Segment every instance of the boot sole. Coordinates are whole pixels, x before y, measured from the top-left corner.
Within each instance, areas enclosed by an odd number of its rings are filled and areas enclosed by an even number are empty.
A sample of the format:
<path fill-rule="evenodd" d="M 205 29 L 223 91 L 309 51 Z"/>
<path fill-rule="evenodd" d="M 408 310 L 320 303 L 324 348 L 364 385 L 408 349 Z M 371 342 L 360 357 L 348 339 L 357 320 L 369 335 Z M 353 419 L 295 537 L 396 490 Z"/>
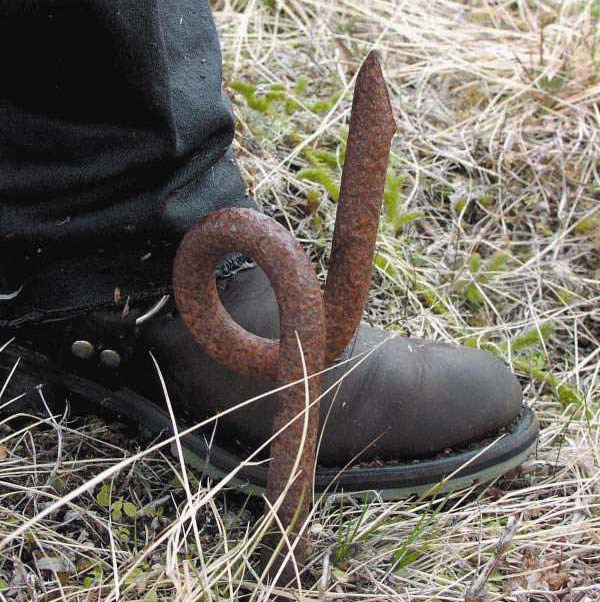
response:
<path fill-rule="evenodd" d="M 430 496 L 462 489 L 488 482 L 518 467 L 535 450 L 539 429 L 535 416 L 531 409 L 524 407 L 521 415 L 509 432 L 481 443 L 474 443 L 468 451 L 454 453 L 430 459 L 372 467 L 350 467 L 345 469 L 318 467 L 315 477 L 314 490 L 317 495 L 349 494 L 358 497 L 370 497 L 374 491 L 382 500 L 395 500 L 412 496 Z M 221 480 L 238 467 L 241 461 L 233 455 L 213 444 L 210 448 L 200 439 L 182 439 L 182 448 L 185 461 L 212 479 Z M 240 469 L 237 475 L 229 481 L 235 488 L 248 494 L 261 496 L 266 493 L 267 466 L 247 466 Z M 173 443 L 170 449 L 175 456 L 177 451 Z"/>
<path fill-rule="evenodd" d="M 374 466 L 357 466 L 341 468 L 318 467 L 315 475 L 314 490 L 317 495 L 349 494 L 359 497 L 368 497 L 375 491 L 383 500 L 393 500 L 416 495 L 433 495 L 452 491 L 491 481 L 517 467 L 532 453 L 536 446 L 539 429 L 534 413 L 530 408 L 524 407 L 519 417 L 504 433 L 490 436 L 484 441 L 472 443 L 468 449 L 441 455 L 434 458 Z M 20 358 L 22 367 L 32 370 L 43 382 L 59 385 L 93 405 L 87 412 L 94 409 L 115 417 L 126 417 L 144 432 L 153 437 L 161 433 L 169 436 L 173 434 L 172 426 L 169 415 L 148 399 L 128 389 L 110 390 L 95 382 L 56 369 L 39 356 L 26 349 L 11 346 L 0 355 L 0 367 L 6 367 Z M 267 468 L 265 464 L 248 463 L 240 468 L 241 459 L 215 444 L 209 446 L 203 433 L 199 431 L 181 438 L 184 460 L 210 478 L 220 480 L 236 471 L 235 476 L 228 481 L 235 488 L 250 495 L 262 495 L 266 492 Z M 176 453 L 175 444 L 171 444 L 171 452 Z"/>

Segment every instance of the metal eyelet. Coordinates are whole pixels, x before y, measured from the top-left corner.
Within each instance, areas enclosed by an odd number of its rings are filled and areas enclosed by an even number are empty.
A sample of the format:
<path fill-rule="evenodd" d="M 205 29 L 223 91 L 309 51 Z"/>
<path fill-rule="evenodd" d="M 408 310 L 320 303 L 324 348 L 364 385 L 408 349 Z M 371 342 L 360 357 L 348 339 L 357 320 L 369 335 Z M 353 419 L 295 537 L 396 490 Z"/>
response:
<path fill-rule="evenodd" d="M 100 360 L 106 367 L 111 368 L 116 368 L 120 365 L 121 361 L 121 357 L 119 353 L 112 349 L 104 349 L 100 354 Z"/>
<path fill-rule="evenodd" d="M 90 342 L 86 340 L 77 340 L 72 343 L 71 347 L 71 351 L 74 356 L 80 359 L 85 360 L 90 358 L 95 354 L 95 349 L 94 345 Z"/>

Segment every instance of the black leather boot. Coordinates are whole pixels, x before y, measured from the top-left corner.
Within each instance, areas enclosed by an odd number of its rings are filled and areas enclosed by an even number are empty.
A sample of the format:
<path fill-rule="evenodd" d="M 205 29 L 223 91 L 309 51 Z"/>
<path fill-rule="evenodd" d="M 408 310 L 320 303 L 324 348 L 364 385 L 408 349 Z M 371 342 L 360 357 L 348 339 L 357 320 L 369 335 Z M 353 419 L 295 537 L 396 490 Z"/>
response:
<path fill-rule="evenodd" d="M 321 403 L 321 440 L 315 485 L 318 492 L 379 490 L 386 499 L 409 494 L 451 489 L 491 479 L 519 465 L 535 445 L 538 428 L 533 412 L 523 405 L 520 385 L 508 369 L 495 356 L 479 350 L 392 336 L 385 332 L 362 325 L 338 366 L 326 372 L 322 389 L 329 391 Z M 37 375 L 37 380 L 60 386 L 85 402 L 78 411 L 102 412 L 136 421 L 149 434 L 173 432 L 159 382 L 149 351 L 157 358 L 181 429 L 263 394 L 260 399 L 224 415 L 215 423 L 184 437 L 184 447 L 188 460 L 215 478 L 229 472 L 269 437 L 275 396 L 267 394 L 274 384 L 242 377 L 215 363 L 194 341 L 170 301 L 146 310 L 133 308 L 125 318 L 120 311 L 94 312 L 86 317 L 15 333 L 17 338 L 0 353 L 0 383 L 4 381 L 18 356 L 22 361 L 13 379 L 16 384 L 20 372 Z M 255 266 L 220 282 L 221 300 L 234 319 L 246 329 L 265 337 L 278 338 L 278 312 L 273 292 L 261 269 Z M 234 482 L 237 486 L 251 492 L 264 491 L 268 463 L 245 465 Z M 261 457 L 268 460 L 268 449 Z"/>
<path fill-rule="evenodd" d="M 272 389 L 272 384 L 239 377 L 216 364 L 193 342 L 172 304 L 161 306 L 155 301 L 170 290 L 172 258 L 182 237 L 199 218 L 224 207 L 253 207 L 231 154 L 234 125 L 229 103 L 222 93 L 220 45 L 207 0 L 164 0 L 160 2 L 40 1 L 0 3 L 0 48 L 13 58 L 3 72 L 0 154 L 0 390 L 11 373 L 10 388 L 18 394 L 38 383 L 53 384 L 56 400 L 80 399 L 79 410 L 127 416 L 152 434 L 172 429 L 149 350 L 153 351 L 162 367 L 179 420 L 191 424 Z M 520 388 L 511 373 L 493 356 L 474 350 L 399 338 L 387 341 L 386 333 L 362 327 L 347 352 L 347 362 L 328 372 L 324 385 L 332 389 L 322 404 L 322 440 L 316 489 L 381 490 L 389 497 L 425 490 L 450 474 L 452 486 L 492 477 L 518 464 L 535 442 L 537 427 L 531 411 L 522 408 Z M 220 418 L 210 450 L 211 428 L 185 438 L 189 458 L 216 475 L 229 471 L 269 434 L 274 397 L 269 396 Z M 275 296 L 257 267 L 221 280 L 224 305 L 243 326 L 266 337 L 279 334 Z M 260 491 L 266 480 L 266 464 L 243 466 L 237 484 Z"/>

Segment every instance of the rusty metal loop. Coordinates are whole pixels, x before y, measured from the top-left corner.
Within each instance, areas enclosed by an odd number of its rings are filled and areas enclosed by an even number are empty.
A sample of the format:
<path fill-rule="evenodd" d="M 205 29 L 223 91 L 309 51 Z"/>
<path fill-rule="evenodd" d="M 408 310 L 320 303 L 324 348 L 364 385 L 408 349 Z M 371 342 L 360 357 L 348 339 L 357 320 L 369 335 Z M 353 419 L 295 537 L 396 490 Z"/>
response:
<path fill-rule="evenodd" d="M 325 330 L 322 316 L 309 315 L 316 312 L 312 307 L 322 307 L 321 291 L 313 269 L 302 248 L 289 232 L 272 219 L 251 209 L 241 208 L 229 208 L 212 213 L 195 225 L 185 236 L 177 252 L 173 275 L 175 299 L 181 315 L 193 336 L 212 357 L 233 371 L 249 376 L 276 379 L 279 373 L 280 353 L 280 342 L 258 336 L 245 330 L 233 320 L 220 302 L 215 283 L 215 268 L 220 258 L 228 252 L 239 251 L 253 258 L 268 276 L 279 304 L 282 337 L 287 333 L 286 324 L 298 321 L 311 322 Z"/>
<path fill-rule="evenodd" d="M 175 297 L 180 313 L 196 339 L 212 356 L 231 369 L 239 372 L 241 366 L 248 374 L 268 376 L 275 370 L 278 384 L 285 385 L 303 378 L 303 358 L 309 375 L 318 374 L 324 368 L 325 330 L 325 313 L 319 282 L 304 251 L 291 234 L 271 218 L 250 209 L 230 208 L 210 214 L 189 231 L 178 250 L 174 267 L 174 281 Z M 308 412 L 308 423 L 303 448 L 299 448 L 303 438 L 304 420 L 295 420 L 306 408 L 304 388 L 302 384 L 280 390 L 272 427 L 274 433 L 291 423 L 271 444 L 271 456 L 277 460 L 270 464 L 267 491 L 268 498 L 275 503 L 296 466 L 301 476 L 293 482 L 279 508 L 278 514 L 282 523 L 289 526 L 295 517 L 296 525 L 303 525 L 308 515 L 312 496 L 311 485 L 315 467 L 319 411 L 317 402 Z M 234 250 L 251 256 L 262 268 L 270 279 L 279 305 L 280 331 L 279 345 L 247 332 L 234 322 L 220 302 L 215 285 L 215 266 L 221 255 Z M 308 383 L 310 400 L 318 399 L 320 392 L 320 377 L 312 377 Z M 295 555 L 296 561 L 302 562 L 305 548 L 301 545 Z"/>

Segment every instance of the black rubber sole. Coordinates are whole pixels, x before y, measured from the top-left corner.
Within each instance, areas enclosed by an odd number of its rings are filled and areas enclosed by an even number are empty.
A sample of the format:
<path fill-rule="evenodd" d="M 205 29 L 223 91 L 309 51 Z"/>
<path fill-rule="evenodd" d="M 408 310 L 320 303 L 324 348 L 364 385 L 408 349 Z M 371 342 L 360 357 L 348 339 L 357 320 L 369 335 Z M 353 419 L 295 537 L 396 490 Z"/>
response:
<path fill-rule="evenodd" d="M 434 494 L 463 488 L 491 480 L 520 465 L 535 447 L 539 430 L 538 423 L 531 409 L 524 407 L 520 417 L 506 432 L 471 444 L 467 450 L 423 460 L 378 466 L 364 466 L 332 468 L 319 467 L 315 473 L 315 494 L 333 494 L 342 492 L 354 495 L 364 495 L 375 490 L 384 499 L 396 499 L 412 495 Z M 94 382 L 75 375 L 60 372 L 29 351 L 13 347 L 0 353 L 0 367 L 7 369 L 20 357 L 21 369 L 33 371 L 42 383 L 59 385 L 89 402 L 88 411 L 96 409 L 102 413 L 126 418 L 135 423 L 153 437 L 162 432 L 167 436 L 173 435 L 172 425 L 168 414 L 149 400 L 130 390 L 124 389 L 112 391 Z M 267 463 L 249 463 L 239 468 L 242 459 L 214 444 L 209 447 L 202 431 L 198 430 L 181 438 L 185 459 L 212 479 L 220 479 L 236 470 L 235 477 L 230 480 L 231 485 L 250 494 L 261 495 L 266 491 Z M 183 425 L 177 425 L 181 432 Z"/>
<path fill-rule="evenodd" d="M 343 469 L 319 467 L 316 472 L 314 487 L 316 494 L 329 494 L 344 493 L 361 496 L 376 491 L 384 499 L 397 499 L 414 495 L 431 495 L 464 488 L 489 481 L 517 467 L 529 456 L 536 446 L 539 429 L 534 413 L 528 408 L 524 408 L 521 416 L 510 431 L 495 438 L 486 439 L 485 443 L 473 444 L 468 451 L 407 463 L 387 464 L 383 466 L 360 466 Z M 190 437 L 183 440 L 183 450 L 186 461 L 216 479 L 221 479 L 239 466 L 240 459 L 213 444 L 209 451 L 203 440 L 196 437 Z M 262 495 L 266 490 L 267 467 L 263 464 L 259 466 L 243 466 L 231 482 L 236 488 L 255 495 Z"/>

